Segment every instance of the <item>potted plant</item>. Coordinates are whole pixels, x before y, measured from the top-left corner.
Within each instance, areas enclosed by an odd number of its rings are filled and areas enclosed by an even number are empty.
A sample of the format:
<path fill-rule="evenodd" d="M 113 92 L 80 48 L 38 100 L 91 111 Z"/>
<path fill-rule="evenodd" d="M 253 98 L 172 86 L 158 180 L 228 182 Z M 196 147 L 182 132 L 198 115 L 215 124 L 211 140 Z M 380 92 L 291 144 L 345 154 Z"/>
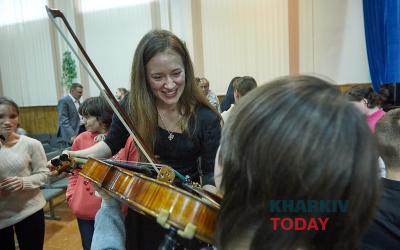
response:
<path fill-rule="evenodd" d="M 73 58 L 70 51 L 66 51 L 63 53 L 62 68 L 62 77 L 61 82 L 63 87 L 68 91 L 70 88 L 74 80 L 77 77 L 76 66 L 75 60 Z"/>

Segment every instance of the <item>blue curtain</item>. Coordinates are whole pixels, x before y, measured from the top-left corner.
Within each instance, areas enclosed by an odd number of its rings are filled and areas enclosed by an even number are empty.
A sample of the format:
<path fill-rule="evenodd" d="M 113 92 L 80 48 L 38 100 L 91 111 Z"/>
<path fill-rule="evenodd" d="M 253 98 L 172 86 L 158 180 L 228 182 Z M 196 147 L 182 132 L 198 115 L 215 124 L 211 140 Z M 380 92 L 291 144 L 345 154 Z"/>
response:
<path fill-rule="evenodd" d="M 400 0 L 363 0 L 364 22 L 366 45 L 371 79 L 374 90 L 379 91 L 381 85 L 389 83 L 400 83 Z"/>

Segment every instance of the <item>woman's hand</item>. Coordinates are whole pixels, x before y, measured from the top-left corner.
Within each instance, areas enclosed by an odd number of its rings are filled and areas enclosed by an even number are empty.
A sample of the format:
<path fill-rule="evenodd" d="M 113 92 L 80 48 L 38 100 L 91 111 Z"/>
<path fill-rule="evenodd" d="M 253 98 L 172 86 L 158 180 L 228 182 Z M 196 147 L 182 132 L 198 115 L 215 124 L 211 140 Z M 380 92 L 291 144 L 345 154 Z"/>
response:
<path fill-rule="evenodd" d="M 23 181 L 21 177 L 15 176 L 13 177 L 8 177 L 4 179 L 0 182 L 0 189 L 7 192 L 15 192 L 23 189 Z"/>

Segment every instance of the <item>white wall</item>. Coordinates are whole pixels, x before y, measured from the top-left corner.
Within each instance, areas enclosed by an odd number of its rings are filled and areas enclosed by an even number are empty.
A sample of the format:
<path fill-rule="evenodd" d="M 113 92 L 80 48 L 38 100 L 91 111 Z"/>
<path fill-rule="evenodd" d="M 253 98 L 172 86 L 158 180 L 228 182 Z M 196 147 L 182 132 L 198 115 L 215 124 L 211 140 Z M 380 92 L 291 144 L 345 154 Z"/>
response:
<path fill-rule="evenodd" d="M 130 90 L 130 78 L 131 66 L 134 52 L 142 36 L 152 29 L 150 9 L 150 4 L 141 2 L 136 4 L 121 6 L 110 9 L 102 9 L 91 11 L 96 4 L 96 2 L 92 0 L 91 5 L 83 6 L 83 20 L 86 48 L 87 52 L 109 87 L 113 92 L 120 87 L 124 87 Z M 90 79 L 90 96 L 94 96 L 100 93 Z"/>
<path fill-rule="evenodd" d="M 229 81 L 236 75 L 251 75 L 261 84 L 278 76 L 289 74 L 288 0 L 201 0 L 201 13 L 202 53 L 204 65 L 204 76 L 210 80 L 211 88 L 218 94 L 225 94 Z M 0 0 L 0 57 L 1 83 L 4 94 L 14 99 L 22 106 L 41 105 L 55 105 L 57 101 L 57 91 L 55 86 L 60 82 L 54 75 L 55 67 L 49 32 L 49 22 L 44 11 L 45 0 Z M 365 45 L 362 9 L 362 0 L 299 0 L 299 27 L 300 31 L 299 44 L 300 71 L 326 75 L 339 83 L 349 83 L 370 82 Z M 129 87 L 130 69 L 134 51 L 141 37 L 153 27 L 150 2 L 146 0 L 123 0 L 115 1 L 99 0 L 93 1 L 81 0 L 83 33 L 87 52 L 103 76 L 113 92 L 119 87 Z M 172 31 L 185 41 L 191 55 L 194 50 L 193 34 L 200 31 L 192 30 L 192 0 L 159 0 L 161 27 Z M 11 12 L 6 8 L 17 2 L 26 11 L 31 12 L 37 9 L 41 12 L 38 18 L 25 21 L 24 27 L 19 24 L 4 24 L 5 17 Z M 55 6 L 63 10 L 72 26 L 76 28 L 72 4 L 80 2 L 54 0 Z M 99 94 L 91 82 L 87 91 L 91 96 Z M 59 59 L 66 46 L 64 42 L 58 41 Z"/>
<path fill-rule="evenodd" d="M 233 77 L 246 75 L 253 76 L 259 84 L 281 75 L 288 74 L 289 70 L 288 31 L 288 5 L 287 0 L 248 0 L 244 1 L 238 0 L 202 0 L 202 11 L 204 62 L 204 76 L 210 80 L 210 88 L 218 94 L 225 94 L 228 84 Z"/>
<path fill-rule="evenodd" d="M 370 82 L 369 71 L 366 50 L 362 6 L 362 0 L 299 0 L 300 21 L 300 72 L 310 72 L 325 75 L 329 77 L 340 84 L 351 83 L 361 83 Z"/>
<path fill-rule="evenodd" d="M 57 99 L 52 58 L 52 49 L 51 47 L 47 16 L 44 6 L 46 1 L 41 0 L 23 1 L 21 3 L 20 8 L 16 9 L 10 0 L 1 0 L 0 5 L 0 59 L 1 81 L 4 96 L 11 98 L 20 106 L 42 105 L 55 104 Z"/>

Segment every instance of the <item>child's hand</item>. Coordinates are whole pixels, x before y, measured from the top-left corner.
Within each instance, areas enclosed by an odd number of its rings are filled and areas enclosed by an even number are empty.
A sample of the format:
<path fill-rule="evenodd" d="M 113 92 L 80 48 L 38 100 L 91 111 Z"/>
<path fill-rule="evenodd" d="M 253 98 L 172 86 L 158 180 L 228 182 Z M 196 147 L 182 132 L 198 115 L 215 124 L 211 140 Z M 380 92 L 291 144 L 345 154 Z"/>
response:
<path fill-rule="evenodd" d="M 4 191 L 15 192 L 23 189 L 23 181 L 21 177 L 15 176 L 13 177 L 8 177 L 4 179 L 0 182 L 0 189 L 2 189 Z"/>
<path fill-rule="evenodd" d="M 107 200 L 111 198 L 111 196 L 95 184 L 92 184 L 92 185 L 96 191 L 95 194 L 97 197 L 101 197 L 103 200 Z"/>
<path fill-rule="evenodd" d="M 105 191 L 96 185 L 94 183 L 93 186 L 95 189 L 96 190 L 95 195 L 102 198 L 102 206 L 116 206 L 120 207 L 121 205 L 122 204 L 118 201 L 120 200 L 115 199 L 111 196 Z"/>

